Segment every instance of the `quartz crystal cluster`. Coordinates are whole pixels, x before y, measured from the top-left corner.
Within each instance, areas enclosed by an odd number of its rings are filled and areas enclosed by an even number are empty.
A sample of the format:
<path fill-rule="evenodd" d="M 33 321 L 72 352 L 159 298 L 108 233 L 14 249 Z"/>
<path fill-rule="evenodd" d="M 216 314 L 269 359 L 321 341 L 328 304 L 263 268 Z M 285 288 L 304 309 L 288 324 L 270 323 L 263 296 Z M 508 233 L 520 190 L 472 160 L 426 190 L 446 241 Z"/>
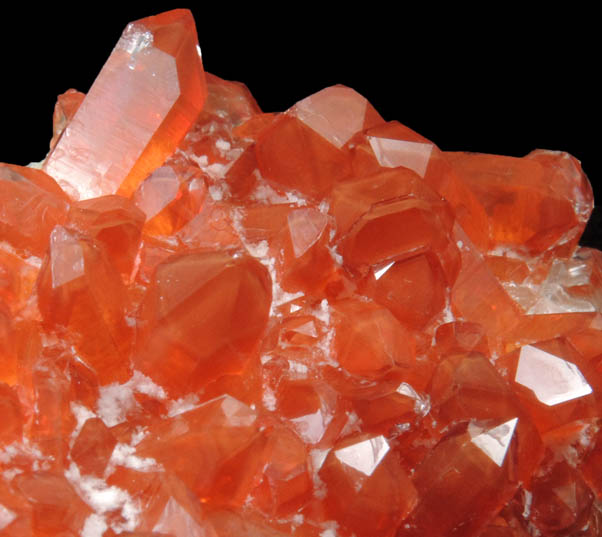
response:
<path fill-rule="evenodd" d="M 602 253 L 577 245 L 593 206 L 592 189 L 577 160 L 564 152 L 537 150 L 522 158 L 446 152 L 398 121 L 385 121 L 363 96 L 345 86 L 332 86 L 301 100 L 283 113 L 263 113 L 245 86 L 204 73 L 193 18 L 187 10 L 175 10 L 129 24 L 87 95 L 71 90 L 57 98 L 50 154 L 39 166 L 0 164 L 0 536 L 5 537 L 557 537 L 602 536 Z"/>

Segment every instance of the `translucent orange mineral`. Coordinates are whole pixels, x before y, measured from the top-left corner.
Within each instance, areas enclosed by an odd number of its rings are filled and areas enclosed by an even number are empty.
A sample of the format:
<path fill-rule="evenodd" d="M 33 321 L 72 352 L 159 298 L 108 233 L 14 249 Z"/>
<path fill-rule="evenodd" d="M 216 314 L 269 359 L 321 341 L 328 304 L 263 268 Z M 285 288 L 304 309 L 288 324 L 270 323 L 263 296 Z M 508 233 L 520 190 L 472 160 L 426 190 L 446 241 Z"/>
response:
<path fill-rule="evenodd" d="M 128 25 L 121 38 L 44 165 L 45 171 L 55 178 L 74 198 L 85 199 L 116 193 L 130 195 L 142 180 L 172 154 L 202 109 L 207 92 L 194 21 L 188 10 L 174 10 L 155 16 L 141 19 Z"/>
<path fill-rule="evenodd" d="M 300 100 L 283 113 L 263 113 L 247 87 L 203 72 L 192 13 L 178 9 L 130 23 L 87 95 L 71 90 L 57 98 L 51 152 L 40 169 L 0 163 L 0 537 L 599 537 L 602 531 L 602 252 L 577 245 L 593 206 L 592 189 L 577 160 L 564 152 L 537 150 L 523 157 L 446 152 L 399 121 L 385 121 L 365 98 L 347 86 L 332 86 Z"/>

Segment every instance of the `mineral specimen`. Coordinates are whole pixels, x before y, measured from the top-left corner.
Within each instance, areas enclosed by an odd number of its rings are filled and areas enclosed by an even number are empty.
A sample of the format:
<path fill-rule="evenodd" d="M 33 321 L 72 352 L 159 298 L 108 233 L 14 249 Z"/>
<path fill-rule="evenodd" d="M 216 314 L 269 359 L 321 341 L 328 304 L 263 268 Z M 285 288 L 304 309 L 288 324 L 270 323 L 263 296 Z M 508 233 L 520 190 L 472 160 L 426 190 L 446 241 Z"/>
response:
<path fill-rule="evenodd" d="M 87 95 L 71 90 L 57 99 L 50 153 L 41 166 L 0 165 L 0 536 L 5 537 L 353 537 L 593 537 L 602 534 L 602 253 L 577 245 L 593 206 L 592 189 L 577 160 L 566 153 L 538 150 L 522 158 L 446 152 L 399 122 L 385 121 L 365 98 L 346 86 L 329 87 L 298 102 L 282 114 L 263 113 L 245 86 L 203 72 L 193 18 L 187 10 L 176 10 L 130 23 Z"/>

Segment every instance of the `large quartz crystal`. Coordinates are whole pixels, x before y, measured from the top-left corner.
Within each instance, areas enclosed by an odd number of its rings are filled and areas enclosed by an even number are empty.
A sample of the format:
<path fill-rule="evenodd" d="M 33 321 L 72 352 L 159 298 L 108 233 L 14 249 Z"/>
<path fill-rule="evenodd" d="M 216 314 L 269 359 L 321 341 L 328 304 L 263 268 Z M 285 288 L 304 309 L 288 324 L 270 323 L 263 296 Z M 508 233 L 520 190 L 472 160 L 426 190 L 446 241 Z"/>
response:
<path fill-rule="evenodd" d="M 57 98 L 51 151 L 41 166 L 0 165 L 0 537 L 593 537 L 602 535 L 602 252 L 578 246 L 593 205 L 592 189 L 577 160 L 564 152 L 537 150 L 522 158 L 445 151 L 397 121 L 385 121 L 367 100 L 349 87 L 332 86 L 301 100 L 282 113 L 263 113 L 245 86 L 204 73 L 193 18 L 187 10 L 175 10 L 129 24 L 87 95 L 71 90 Z"/>

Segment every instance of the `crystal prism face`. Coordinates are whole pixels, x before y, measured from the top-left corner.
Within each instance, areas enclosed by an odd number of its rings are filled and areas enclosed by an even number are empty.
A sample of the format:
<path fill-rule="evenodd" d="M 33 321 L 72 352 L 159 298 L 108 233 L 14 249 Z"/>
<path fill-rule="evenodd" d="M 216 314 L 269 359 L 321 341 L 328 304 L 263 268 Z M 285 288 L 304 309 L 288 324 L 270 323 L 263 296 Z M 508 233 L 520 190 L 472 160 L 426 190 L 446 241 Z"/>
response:
<path fill-rule="evenodd" d="M 213 376 L 236 371 L 255 349 L 267 323 L 271 299 L 271 284 L 268 272 L 258 261 L 246 256 L 233 257 L 225 252 L 200 252 L 179 256 L 172 256 L 156 268 L 154 280 L 150 285 L 139 313 L 138 348 L 134 359 L 138 368 L 173 394 L 183 395 L 207 382 Z M 167 355 L 177 356 L 177 360 L 165 362 Z"/>
<path fill-rule="evenodd" d="M 51 236 L 51 243 L 54 243 L 50 250 L 50 257 L 52 280 L 52 287 L 55 289 L 64 285 L 83 276 L 85 272 L 84 265 L 84 256 L 82 246 L 75 241 L 71 240 L 69 233 L 64 228 L 56 227 Z"/>
<path fill-rule="evenodd" d="M 128 25 L 108 60 L 44 164 L 44 170 L 57 180 L 73 197 L 87 199 L 109 194 L 131 195 L 140 182 L 172 154 L 202 109 L 206 94 L 206 86 L 194 23 L 191 14 L 185 10 L 176 10 L 140 20 Z"/>
<path fill-rule="evenodd" d="M 591 187 L 577 160 L 565 153 L 546 151 L 534 151 L 522 159 L 485 155 L 460 153 L 448 154 L 454 171 L 474 196 L 486 214 L 490 249 L 500 245 L 506 245 L 531 255 L 538 254 L 550 249 L 556 249 L 565 256 L 563 251 L 572 252 L 593 209 L 593 197 Z"/>
<path fill-rule="evenodd" d="M 176 10 L 130 23 L 87 96 L 72 89 L 57 98 L 50 153 L 42 169 L 0 164 L 0 537 L 10 537 L 558 537 L 602 535 L 602 252 L 577 246 L 593 204 L 591 189 L 578 161 L 566 153 L 537 150 L 522 158 L 445 151 L 398 121 L 385 122 L 368 100 L 349 87 L 333 86 L 302 99 L 282 113 L 263 113 L 245 85 L 203 73 L 193 18 L 187 10 Z"/>
<path fill-rule="evenodd" d="M 0 215 L 0 237 L 9 243 L 12 247 L 37 256 L 41 255 L 46 251 L 50 234 L 55 226 L 64 223 L 67 214 L 69 199 L 52 178 L 39 170 L 4 164 L 0 164 L 0 200 L 2 207 Z"/>

